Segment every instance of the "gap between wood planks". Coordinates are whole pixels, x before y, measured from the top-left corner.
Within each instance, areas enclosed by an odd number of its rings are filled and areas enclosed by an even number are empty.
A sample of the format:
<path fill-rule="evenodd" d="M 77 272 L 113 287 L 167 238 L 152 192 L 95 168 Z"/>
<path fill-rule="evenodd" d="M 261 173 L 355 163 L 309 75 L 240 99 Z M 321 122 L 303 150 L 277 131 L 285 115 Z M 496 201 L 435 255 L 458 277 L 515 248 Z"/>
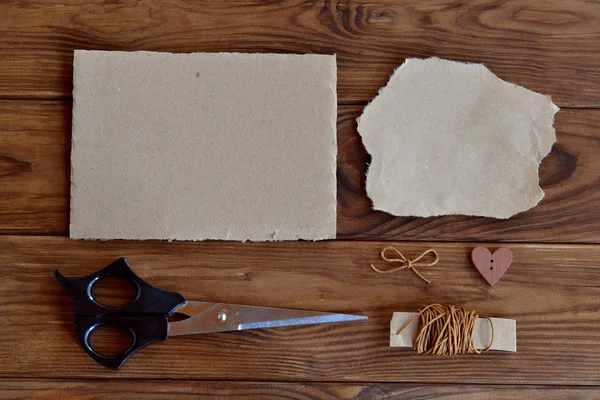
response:
<path fill-rule="evenodd" d="M 72 96 L 64 96 L 60 97 L 50 96 L 4 96 L 0 96 L 0 101 L 34 101 L 57 102 L 72 102 L 73 99 Z M 595 104 L 587 106 L 559 106 L 561 111 L 564 110 L 593 110 L 600 109 L 600 104 Z M 349 106 L 364 107 L 370 102 L 358 101 L 338 101 L 338 107 Z"/>
<path fill-rule="evenodd" d="M 532 388 L 538 387 L 551 388 L 578 389 L 585 388 L 600 388 L 600 384 L 596 385 L 570 385 L 551 383 L 538 384 L 516 383 L 459 383 L 453 384 L 416 381 L 404 381 L 396 383 L 388 381 L 379 381 L 375 380 L 363 381 L 341 381 L 329 380 L 307 381 L 290 380 L 246 379 L 233 379 L 187 378 L 153 377 L 149 378 L 126 376 L 119 376 L 119 372 L 115 372 L 115 377 L 105 376 L 100 376 L 91 378 L 53 377 L 21 377 L 17 378 L 9 375 L 0 375 L 0 387 L 3 381 L 14 382 L 46 382 L 51 383 L 57 381 L 63 382 L 88 383 L 91 381 L 98 382 L 171 382 L 175 383 L 192 382 L 206 383 L 215 382 L 240 383 L 260 383 L 316 385 L 331 385 L 348 386 L 357 385 L 361 386 L 378 385 L 405 387 L 456 387 L 460 386 L 469 387 L 500 387 L 511 388 L 509 387 Z"/>
<path fill-rule="evenodd" d="M 475 247 L 477 245 L 486 245 L 492 248 L 498 247 L 525 246 L 582 246 L 590 248 L 600 247 L 600 243 L 568 242 L 553 241 L 549 242 L 525 241 L 521 242 L 515 241 L 512 242 L 483 240 L 479 241 L 470 239 L 464 240 L 407 239 L 401 238 L 397 239 L 391 238 L 364 239 L 358 238 L 337 238 L 335 239 L 315 241 L 310 243 L 343 242 L 349 243 L 366 242 L 381 242 L 383 246 L 392 243 L 411 245 L 420 245 L 426 248 L 428 243 L 435 246 L 435 244 L 448 245 L 462 245 L 471 244 Z M 132 243 L 132 246 L 139 242 L 156 243 L 211 243 L 216 245 L 223 244 L 243 244 L 249 242 L 216 240 L 211 239 L 194 241 L 190 240 L 172 240 L 174 241 L 152 239 L 135 241 L 124 239 L 115 239 L 107 241 L 103 240 L 88 240 L 70 239 L 68 235 L 64 235 L 49 233 L 17 233 L 5 232 L 0 234 L 0 239 L 4 238 L 13 237 L 33 238 L 37 237 L 46 238 L 64 238 L 81 243 L 93 243 L 106 242 L 121 243 L 125 242 Z M 306 242 L 302 240 L 295 241 L 261 242 L 251 242 L 254 243 L 285 243 Z"/>

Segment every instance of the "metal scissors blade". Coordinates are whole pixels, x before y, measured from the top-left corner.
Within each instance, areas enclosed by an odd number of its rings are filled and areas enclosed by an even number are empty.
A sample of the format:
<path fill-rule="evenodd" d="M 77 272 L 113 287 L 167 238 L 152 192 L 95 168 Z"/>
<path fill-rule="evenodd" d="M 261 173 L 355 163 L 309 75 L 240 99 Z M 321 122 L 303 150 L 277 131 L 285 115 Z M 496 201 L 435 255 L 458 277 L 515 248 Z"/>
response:
<path fill-rule="evenodd" d="M 189 301 L 174 311 L 189 316 L 188 319 L 169 323 L 168 336 L 176 336 L 194 334 L 243 330 L 316 324 L 335 323 L 351 321 L 365 320 L 369 317 L 359 315 L 341 314 L 282 308 L 266 307 L 221 303 Z"/>

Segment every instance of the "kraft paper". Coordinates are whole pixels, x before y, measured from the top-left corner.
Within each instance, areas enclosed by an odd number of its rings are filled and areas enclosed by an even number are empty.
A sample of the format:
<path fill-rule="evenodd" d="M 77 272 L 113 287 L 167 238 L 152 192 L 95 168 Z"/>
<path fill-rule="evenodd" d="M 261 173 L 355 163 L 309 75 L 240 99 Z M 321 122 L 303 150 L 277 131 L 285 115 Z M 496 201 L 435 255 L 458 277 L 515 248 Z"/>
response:
<path fill-rule="evenodd" d="M 366 184 L 368 195 L 373 200 L 373 208 L 400 216 L 415 216 L 424 217 L 453 214 L 506 218 L 535 206 L 545 196 L 539 185 L 538 169 L 540 161 L 549 153 L 556 138 L 553 126 L 554 114 L 559 110 L 548 97 L 499 79 L 482 64 L 468 64 L 434 58 L 424 59 L 409 59 L 395 71 L 387 85 L 365 109 L 359 120 L 358 129 L 366 149 L 372 155 L 372 162 L 368 170 Z"/>

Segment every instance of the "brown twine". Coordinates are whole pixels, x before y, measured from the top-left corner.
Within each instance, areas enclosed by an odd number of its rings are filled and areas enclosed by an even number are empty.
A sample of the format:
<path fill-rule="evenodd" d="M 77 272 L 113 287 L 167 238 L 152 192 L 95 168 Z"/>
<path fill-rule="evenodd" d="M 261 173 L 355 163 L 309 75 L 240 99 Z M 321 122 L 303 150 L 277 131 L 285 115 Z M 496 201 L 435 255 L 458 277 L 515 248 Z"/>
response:
<path fill-rule="evenodd" d="M 380 255 L 383 260 L 390 263 L 400 263 L 403 265 L 387 270 L 381 270 L 377 268 L 372 264 L 371 265 L 372 269 L 379 273 L 385 274 L 394 272 L 405 269 L 410 269 L 421 279 L 429 284 L 431 281 L 422 276 L 416 268 L 416 266 L 423 267 L 428 267 L 437 264 L 439 260 L 439 255 L 434 249 L 428 249 L 415 259 L 411 260 L 405 257 L 399 250 L 392 246 L 388 246 L 381 251 Z M 432 253 L 436 259 L 429 263 L 418 263 L 427 253 Z M 400 258 L 388 258 L 385 254 L 387 250 L 394 250 Z"/>
<path fill-rule="evenodd" d="M 419 313 L 399 331 L 398 335 L 402 334 L 415 319 L 420 318 L 420 328 L 413 344 L 414 349 L 423 354 L 447 356 L 452 355 L 474 353 L 479 354 L 490 349 L 494 341 L 494 326 L 492 320 L 488 317 L 481 317 L 488 320 L 492 331 L 490 344 L 484 350 L 477 350 L 474 341 L 475 321 L 479 317 L 474 310 L 470 311 L 465 308 L 449 305 L 431 304 L 420 309 Z"/>

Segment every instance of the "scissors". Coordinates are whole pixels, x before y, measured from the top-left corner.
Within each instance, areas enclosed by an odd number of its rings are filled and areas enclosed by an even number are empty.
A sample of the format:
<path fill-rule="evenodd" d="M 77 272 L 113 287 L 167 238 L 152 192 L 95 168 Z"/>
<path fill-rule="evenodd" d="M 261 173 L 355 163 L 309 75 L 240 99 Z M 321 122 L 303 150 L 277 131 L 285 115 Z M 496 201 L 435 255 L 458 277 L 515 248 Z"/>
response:
<path fill-rule="evenodd" d="M 144 281 L 131 269 L 125 258 L 121 257 L 103 269 L 79 279 L 66 278 L 58 270 L 54 271 L 55 278 L 67 290 L 74 300 L 76 336 L 84 349 L 97 363 L 117 371 L 130 356 L 148 345 L 164 340 L 172 336 L 301 325 L 336 323 L 351 321 L 366 320 L 368 316 L 330 313 L 291 309 L 193 301 L 186 301 L 185 297 L 179 293 L 160 289 Z M 102 304 L 94 298 L 94 285 L 106 277 L 119 277 L 130 281 L 138 291 L 132 302 L 118 307 L 109 307 Z M 120 354 L 109 356 L 103 355 L 94 350 L 90 343 L 90 337 L 95 330 L 106 325 L 114 325 L 129 333 L 131 340 L 130 346 Z M 188 318 L 173 322 L 168 319 L 176 313 Z"/>

